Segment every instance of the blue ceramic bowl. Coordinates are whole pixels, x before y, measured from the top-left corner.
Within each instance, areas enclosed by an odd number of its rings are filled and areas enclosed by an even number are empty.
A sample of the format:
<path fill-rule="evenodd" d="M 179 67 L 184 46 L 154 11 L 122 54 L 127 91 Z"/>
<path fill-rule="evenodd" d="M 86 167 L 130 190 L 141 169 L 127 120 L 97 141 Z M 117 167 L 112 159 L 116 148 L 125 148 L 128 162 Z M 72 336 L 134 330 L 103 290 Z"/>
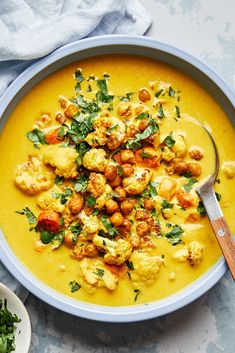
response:
<path fill-rule="evenodd" d="M 55 71 L 73 62 L 90 57 L 107 54 L 128 54 L 146 56 L 164 62 L 173 66 L 190 76 L 208 91 L 221 106 L 231 121 L 235 124 L 235 97 L 232 91 L 216 73 L 206 65 L 194 57 L 181 50 L 146 37 L 111 35 L 90 38 L 64 46 L 31 66 L 16 79 L 5 92 L 0 101 L 0 129 L 2 129 L 8 117 L 17 104 L 28 91 L 40 81 Z M 185 288 L 166 298 L 145 304 L 121 307 L 112 307 L 96 305 L 75 300 L 52 289 L 35 277 L 14 254 L 8 244 L 3 234 L 0 231 L 0 258 L 9 271 L 31 292 L 42 300 L 59 309 L 77 316 L 95 320 L 111 322 L 130 322 L 143 320 L 164 315 L 188 304 L 199 297 L 214 285 L 224 274 L 227 268 L 225 262 L 222 257 L 205 273 L 201 277 Z"/>

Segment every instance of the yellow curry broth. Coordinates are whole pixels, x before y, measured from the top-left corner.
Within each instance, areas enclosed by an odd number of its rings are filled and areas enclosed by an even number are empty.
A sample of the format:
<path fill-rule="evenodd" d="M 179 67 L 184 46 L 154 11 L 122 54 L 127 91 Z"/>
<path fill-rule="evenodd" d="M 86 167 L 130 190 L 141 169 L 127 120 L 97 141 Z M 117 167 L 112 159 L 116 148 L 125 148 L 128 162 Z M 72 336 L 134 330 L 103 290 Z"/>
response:
<path fill-rule="evenodd" d="M 0 163 L 1 167 L 0 180 L 0 188 L 1 228 L 10 246 L 19 259 L 40 279 L 51 287 L 65 294 L 81 300 L 106 305 L 126 305 L 144 303 L 165 297 L 179 290 L 192 282 L 214 264 L 221 254 L 220 250 L 207 219 L 203 218 L 197 223 L 188 224 L 182 240 L 187 244 L 193 240 L 197 240 L 205 245 L 205 252 L 203 261 L 197 266 L 191 266 L 187 263 L 179 263 L 173 259 L 172 254 L 178 249 L 184 246 L 180 244 L 174 247 L 164 238 L 154 240 L 157 246 L 152 252 L 160 256 L 164 255 L 165 265 L 162 266 L 157 279 L 150 287 L 146 286 L 138 296 L 138 300 L 134 301 L 135 295 L 127 274 L 121 279 L 116 290 L 112 292 L 101 288 L 93 294 L 89 294 L 82 288 L 75 293 L 71 293 L 68 283 L 73 280 L 79 281 L 78 274 L 78 262 L 71 257 L 68 248 L 63 245 L 57 250 L 53 251 L 48 247 L 41 252 L 35 251 L 35 240 L 39 238 L 34 231 L 29 232 L 27 220 L 14 212 L 20 210 L 27 205 L 36 215 L 41 211 L 36 205 L 37 196 L 26 196 L 15 187 L 13 180 L 13 175 L 16 165 L 25 161 L 30 153 L 39 153 L 25 136 L 27 131 L 31 130 L 36 118 L 45 112 L 50 112 L 53 117 L 60 108 L 58 102 L 58 95 L 69 97 L 74 96 L 74 87 L 73 72 L 80 66 L 83 70 L 83 75 L 87 77 L 92 74 L 101 78 L 104 72 L 108 72 L 111 76 L 109 83 L 109 91 L 118 95 L 124 95 L 128 92 L 137 92 L 139 88 L 148 86 L 148 82 L 154 80 L 167 82 L 181 91 L 180 110 L 183 118 L 177 122 L 172 120 L 170 126 L 164 125 L 160 128 L 162 133 L 167 133 L 177 128 L 187 132 L 187 140 L 192 145 L 198 145 L 205 149 L 205 155 L 202 160 L 202 179 L 213 169 L 214 162 L 213 149 L 206 134 L 200 131 L 201 127 L 190 117 L 194 117 L 208 124 L 211 128 L 219 149 L 221 162 L 235 159 L 233 146 L 235 135 L 234 130 L 229 121 L 221 109 L 205 90 L 184 74 L 166 65 L 147 58 L 124 56 L 105 56 L 85 60 L 67 67 L 53 74 L 34 87 L 21 101 L 13 112 L 6 125 L 0 139 Z M 216 184 L 216 188 L 222 196 L 221 205 L 232 231 L 235 231 L 235 221 L 231 205 L 235 197 L 234 179 L 228 179 L 220 172 L 220 184 Z M 179 211 L 174 217 L 173 222 L 182 224 L 182 215 Z M 155 172 L 155 178 L 165 175 L 162 167 Z M 175 272 L 175 279 L 171 279 L 171 272 Z"/>

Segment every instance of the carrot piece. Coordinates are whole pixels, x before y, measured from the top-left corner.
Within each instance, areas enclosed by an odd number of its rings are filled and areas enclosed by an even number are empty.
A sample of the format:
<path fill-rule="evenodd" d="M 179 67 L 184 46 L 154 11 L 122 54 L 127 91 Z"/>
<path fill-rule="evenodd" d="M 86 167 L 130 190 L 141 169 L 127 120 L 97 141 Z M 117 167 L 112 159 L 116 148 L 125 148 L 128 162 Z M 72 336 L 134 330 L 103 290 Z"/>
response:
<path fill-rule="evenodd" d="M 105 264 L 105 267 L 109 270 L 114 274 L 120 277 L 121 276 L 125 274 L 123 273 L 126 273 L 127 268 L 126 264 L 118 265 L 120 266 L 116 265 Z"/>
<path fill-rule="evenodd" d="M 58 137 L 58 132 L 59 128 L 55 128 L 57 129 L 50 130 L 46 133 L 45 138 L 46 142 L 49 144 L 56 144 L 60 142 L 63 138 L 59 136 Z"/>
<path fill-rule="evenodd" d="M 60 216 L 56 211 L 52 210 L 45 210 L 41 212 L 38 217 L 38 223 L 37 223 L 39 230 L 46 230 L 52 233 L 57 233 L 59 230 L 60 225 L 59 224 L 60 220 Z"/>

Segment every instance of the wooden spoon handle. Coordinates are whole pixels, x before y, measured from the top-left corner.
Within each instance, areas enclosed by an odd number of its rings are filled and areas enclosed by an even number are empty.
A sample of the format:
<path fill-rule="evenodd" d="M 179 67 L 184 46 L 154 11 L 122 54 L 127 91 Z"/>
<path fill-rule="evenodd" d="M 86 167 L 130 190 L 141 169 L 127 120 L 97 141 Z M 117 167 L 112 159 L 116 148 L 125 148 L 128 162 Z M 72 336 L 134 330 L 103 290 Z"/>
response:
<path fill-rule="evenodd" d="M 226 261 L 231 273 L 234 280 L 235 282 L 235 242 L 233 241 L 232 234 L 224 217 L 221 217 L 210 221 L 216 236 Z"/>
<path fill-rule="evenodd" d="M 210 221 L 213 229 L 226 261 L 235 282 L 235 243 L 233 240 L 232 234 L 226 221 L 223 215 L 222 211 L 218 202 L 214 191 L 212 187 L 202 191 L 200 190 L 198 191 L 199 195 L 200 195 L 207 212 Z"/>

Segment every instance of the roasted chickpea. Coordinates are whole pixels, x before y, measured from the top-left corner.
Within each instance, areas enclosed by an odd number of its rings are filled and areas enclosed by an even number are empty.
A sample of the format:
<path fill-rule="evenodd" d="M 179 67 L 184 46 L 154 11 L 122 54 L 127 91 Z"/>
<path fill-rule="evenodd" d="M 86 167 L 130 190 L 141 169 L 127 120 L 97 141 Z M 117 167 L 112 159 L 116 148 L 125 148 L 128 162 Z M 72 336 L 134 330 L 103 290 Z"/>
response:
<path fill-rule="evenodd" d="M 106 207 L 106 211 L 109 213 L 113 213 L 117 211 L 118 211 L 118 206 L 117 202 L 111 199 L 107 200 L 105 204 Z"/>
<path fill-rule="evenodd" d="M 115 212 L 110 218 L 111 223 L 116 227 L 121 226 L 123 223 L 124 222 L 124 218 L 120 212 Z"/>
<path fill-rule="evenodd" d="M 139 124 L 138 127 L 141 132 L 145 130 L 147 128 L 148 124 L 148 119 L 142 119 Z"/>
<path fill-rule="evenodd" d="M 115 194 L 117 194 L 117 200 L 121 202 L 125 200 L 126 198 L 126 191 L 120 186 L 116 187 L 114 190 Z"/>
<path fill-rule="evenodd" d="M 69 210 L 73 213 L 78 213 L 82 210 L 84 202 L 84 201 L 81 195 L 78 194 L 74 196 L 69 200 L 68 205 Z"/>
<path fill-rule="evenodd" d="M 146 102 L 146 101 L 151 99 L 151 96 L 149 92 L 146 88 L 142 88 L 144 89 L 139 90 L 139 98 L 142 102 Z"/>
<path fill-rule="evenodd" d="M 55 120 L 61 124 L 64 124 L 66 121 L 66 117 L 60 112 L 59 111 L 56 115 Z"/>
<path fill-rule="evenodd" d="M 120 229 L 121 234 L 124 235 L 128 235 L 126 234 L 130 233 L 131 229 L 131 223 L 128 219 L 124 219 L 123 223 L 122 224 L 119 229 Z"/>
<path fill-rule="evenodd" d="M 118 110 L 118 114 L 121 116 L 127 117 L 131 115 L 132 114 L 131 109 L 131 103 L 127 102 L 121 102 L 119 105 Z"/>
<path fill-rule="evenodd" d="M 140 209 L 142 210 L 137 210 L 135 213 L 135 220 L 139 221 L 143 221 L 148 219 L 150 215 L 148 211 L 144 210 Z"/>
<path fill-rule="evenodd" d="M 140 223 L 136 226 L 136 230 L 137 234 L 141 237 L 146 236 L 144 235 L 148 234 L 150 228 L 148 224 L 146 222 L 142 222 Z"/>
<path fill-rule="evenodd" d="M 155 205 L 154 200 L 150 199 L 145 199 L 144 201 L 144 205 L 145 209 L 150 211 L 154 209 L 155 207 Z"/>
<path fill-rule="evenodd" d="M 61 108 L 65 109 L 66 108 L 68 104 L 68 100 L 66 99 L 62 96 L 60 96 L 59 101 Z"/>
<path fill-rule="evenodd" d="M 132 138 L 136 135 L 137 131 L 138 132 L 140 131 L 134 126 L 136 125 L 130 125 L 128 131 L 128 136 Z"/>
<path fill-rule="evenodd" d="M 121 159 L 123 163 L 135 163 L 135 156 L 133 152 L 133 151 L 125 149 L 126 150 L 122 150 L 121 153 Z"/>
<path fill-rule="evenodd" d="M 71 119 L 77 114 L 79 110 L 78 107 L 74 106 L 76 105 L 70 104 L 67 107 L 67 108 L 64 113 L 66 117 L 67 118 Z"/>
<path fill-rule="evenodd" d="M 127 176 L 131 176 L 129 175 L 133 174 L 134 170 L 133 166 L 130 164 L 123 164 L 122 166 L 123 174 L 125 177 Z"/>
<path fill-rule="evenodd" d="M 130 213 L 133 209 L 135 204 L 135 200 L 131 199 L 126 199 L 128 200 L 125 200 L 120 203 L 120 207 L 122 214 L 126 215 Z"/>
<path fill-rule="evenodd" d="M 141 243 L 141 240 L 139 236 L 137 235 L 132 235 L 130 238 L 130 242 L 133 248 L 139 248 Z"/>
<path fill-rule="evenodd" d="M 75 245 L 74 241 L 73 238 L 74 240 L 74 235 L 73 233 L 69 231 L 68 233 L 67 231 L 64 237 L 64 242 L 66 246 L 71 247 Z"/>
<path fill-rule="evenodd" d="M 174 170 L 176 174 L 181 175 L 185 174 L 188 170 L 188 164 L 183 160 L 179 158 L 178 158 L 174 160 Z"/>
<path fill-rule="evenodd" d="M 98 250 L 95 245 L 91 242 L 89 243 L 87 243 L 84 248 L 84 254 L 88 257 L 94 257 L 98 255 Z"/>
<path fill-rule="evenodd" d="M 114 180 L 110 181 L 109 183 L 112 187 L 116 187 L 120 186 L 122 182 L 122 178 L 118 175 L 117 175 Z"/>
<path fill-rule="evenodd" d="M 199 175 L 200 177 L 201 171 L 201 165 L 199 163 L 195 162 L 189 162 L 188 165 L 188 170 L 191 172 L 192 176 L 198 177 Z"/>
<path fill-rule="evenodd" d="M 199 160 L 203 158 L 204 153 L 203 149 L 199 148 L 201 147 L 194 146 L 196 147 L 191 147 L 189 151 L 189 154 L 192 159 Z"/>
<path fill-rule="evenodd" d="M 114 180 L 116 178 L 117 174 L 117 170 L 115 166 L 113 165 L 107 165 L 105 169 L 105 170 L 104 174 L 106 178 L 110 181 Z"/>

